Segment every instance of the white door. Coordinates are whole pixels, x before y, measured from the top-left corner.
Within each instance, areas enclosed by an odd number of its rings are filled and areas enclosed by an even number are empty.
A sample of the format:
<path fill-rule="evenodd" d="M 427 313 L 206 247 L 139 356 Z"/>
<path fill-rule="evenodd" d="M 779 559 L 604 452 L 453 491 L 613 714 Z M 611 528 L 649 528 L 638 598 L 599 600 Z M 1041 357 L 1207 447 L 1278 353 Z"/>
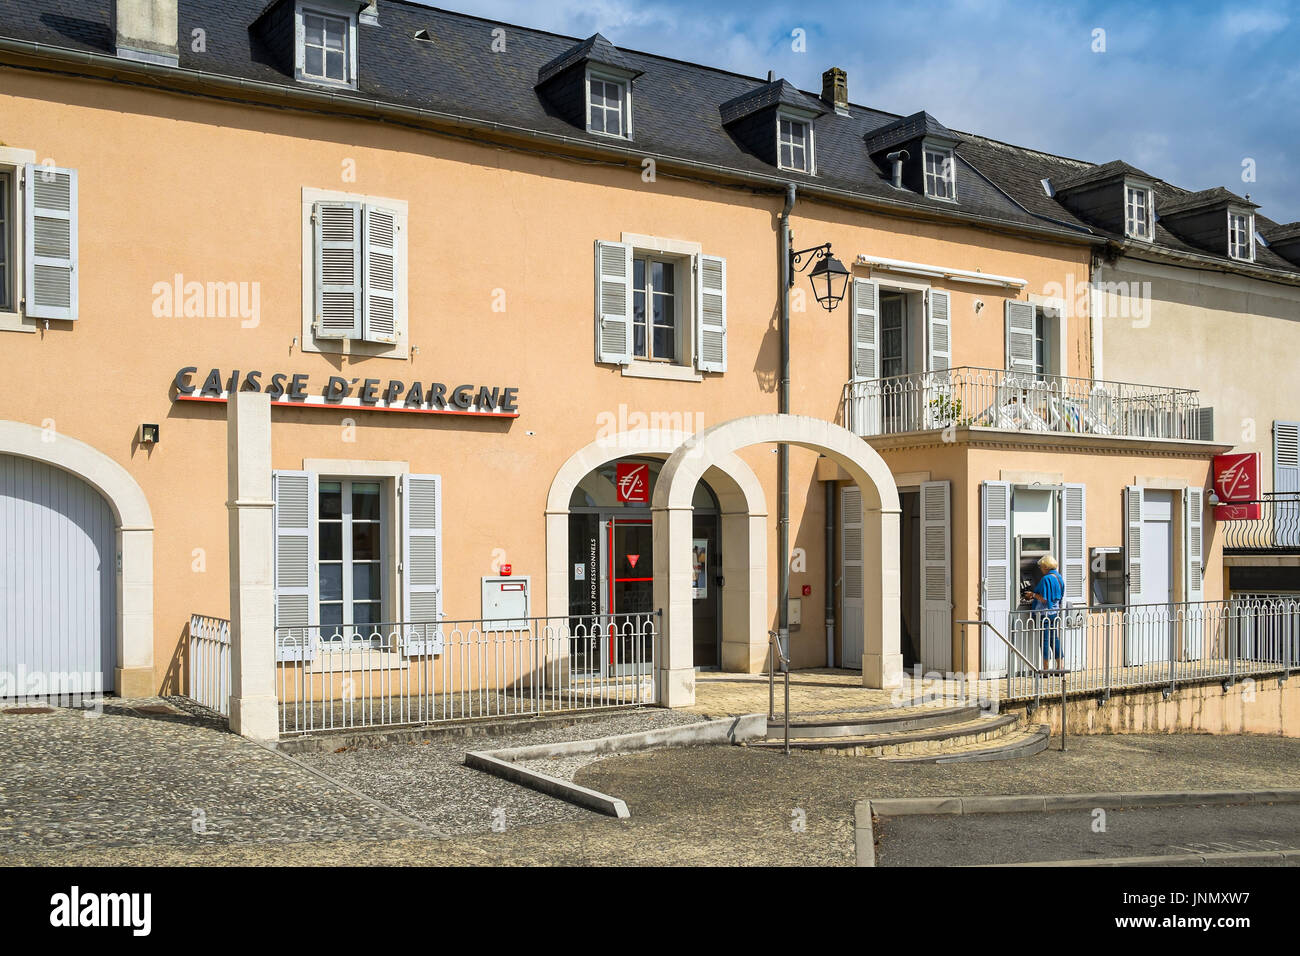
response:
<path fill-rule="evenodd" d="M 1141 520 L 1142 550 L 1142 604 L 1130 610 L 1130 622 L 1126 663 L 1137 664 L 1168 660 L 1173 620 L 1173 580 L 1174 492 L 1144 489 Z"/>
<path fill-rule="evenodd" d="M 30 459 L 0 455 L 0 697 L 96 694 L 113 688 L 116 614 L 115 523 L 111 509 L 97 491 L 71 473 Z"/>

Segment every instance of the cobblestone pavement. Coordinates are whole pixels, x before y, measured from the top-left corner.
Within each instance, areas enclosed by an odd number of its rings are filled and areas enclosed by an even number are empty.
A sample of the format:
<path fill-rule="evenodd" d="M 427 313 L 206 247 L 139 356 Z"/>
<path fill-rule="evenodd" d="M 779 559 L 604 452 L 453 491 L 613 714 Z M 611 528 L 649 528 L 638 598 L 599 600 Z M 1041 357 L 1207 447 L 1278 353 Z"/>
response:
<path fill-rule="evenodd" d="M 693 864 L 852 865 L 854 802 L 867 797 L 1280 787 L 1300 787 L 1300 740 L 1249 736 L 1098 736 L 1073 738 L 1066 754 L 1052 749 L 1029 759 L 979 764 L 901 765 L 878 760 L 724 747 L 670 749 L 612 757 L 577 770 L 576 782 L 626 799 L 633 818 L 621 821 L 560 807 L 548 823 L 506 810 L 504 832 L 480 832 L 481 811 L 474 811 L 471 831 L 443 838 L 321 780 L 292 762 L 188 718 L 152 719 L 113 713 L 92 720 L 68 712 L 37 717 L 0 717 L 0 751 L 7 760 L 0 778 L 0 864 L 394 864 L 544 865 Z M 377 768 L 423 746 L 400 745 L 401 754 L 372 751 L 338 754 L 330 772 L 352 761 Z M 190 811 L 207 804 L 213 833 L 203 838 L 190 832 Z M 347 776 L 349 786 L 376 791 L 385 774 L 379 768 Z M 447 802 L 465 802 L 457 791 L 437 796 Z M 408 802 L 402 812 L 418 815 L 421 807 Z"/>

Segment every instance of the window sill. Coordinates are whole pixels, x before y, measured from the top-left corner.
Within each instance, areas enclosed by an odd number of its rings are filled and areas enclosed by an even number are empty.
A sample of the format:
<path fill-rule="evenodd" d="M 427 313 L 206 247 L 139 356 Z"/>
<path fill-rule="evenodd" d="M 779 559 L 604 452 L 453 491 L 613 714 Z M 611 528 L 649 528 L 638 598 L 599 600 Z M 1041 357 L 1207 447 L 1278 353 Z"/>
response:
<path fill-rule="evenodd" d="M 362 671 L 403 670 L 409 666 L 409 660 L 401 654 L 376 650 L 363 645 L 350 650 L 340 648 L 336 649 L 327 649 L 318 645 L 313 659 L 309 665 L 308 672 L 313 673 L 341 673 Z"/>
<path fill-rule="evenodd" d="M 628 365 L 622 367 L 621 374 L 626 377 L 675 381 L 699 382 L 703 381 L 703 375 L 691 367 L 666 363 L 652 362 L 639 362 L 635 361 Z"/>
<path fill-rule="evenodd" d="M 22 313 L 15 311 L 6 311 L 0 310 L 0 331 L 7 331 L 33 333 L 37 331 L 37 324 L 39 320 L 25 318 Z"/>

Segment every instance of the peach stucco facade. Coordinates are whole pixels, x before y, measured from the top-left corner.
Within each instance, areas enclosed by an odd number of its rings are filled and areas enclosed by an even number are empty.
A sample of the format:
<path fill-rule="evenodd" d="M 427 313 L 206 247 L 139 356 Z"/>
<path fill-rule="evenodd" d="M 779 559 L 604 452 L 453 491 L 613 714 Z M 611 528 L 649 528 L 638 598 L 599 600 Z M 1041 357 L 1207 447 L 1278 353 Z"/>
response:
<path fill-rule="evenodd" d="M 691 431 L 777 410 L 779 283 L 776 227 L 784 196 L 662 174 L 647 183 L 639 165 L 600 164 L 417 129 L 7 69 L 0 92 L 0 142 L 79 172 L 79 318 L 2 331 L 7 371 L 0 418 L 45 428 L 93 446 L 127 471 L 144 493 L 153 518 L 153 665 L 123 678 L 138 690 L 176 692 L 183 682 L 183 637 L 191 612 L 226 617 L 230 609 L 225 406 L 174 402 L 171 385 L 178 370 L 302 373 L 317 387 L 329 376 L 517 387 L 518 418 L 479 418 L 314 408 L 272 409 L 272 468 L 297 471 L 312 461 L 382 463 L 375 474 L 440 474 L 443 478 L 444 614 L 469 619 L 480 614 L 480 579 L 505 564 L 541 583 L 547 573 L 546 500 L 553 479 L 571 455 L 640 414 L 687 422 Z M 1024 279 L 1023 291 L 935 280 L 932 287 L 951 293 L 952 365 L 1004 365 L 1003 301 L 1045 295 L 1089 269 L 1090 247 L 960 224 L 895 217 L 802 199 L 791 215 L 796 247 L 828 242 L 858 276 L 882 275 L 854 262 L 864 254 Z M 728 371 L 693 381 L 638 378 L 593 360 L 593 243 L 627 234 L 691 243 L 727 261 Z M 407 209 L 409 329 L 396 358 L 303 350 L 303 190 L 329 190 L 404 202 Z M 953 482 L 953 616 L 978 614 L 978 486 L 1006 470 L 1059 472 L 1090 487 L 1089 540 L 1118 544 L 1121 488 L 1146 475 L 1204 488 L 1209 470 L 1204 446 L 1179 452 L 1112 442 L 1047 448 L 1029 436 L 994 444 L 982 438 L 950 445 L 876 444 L 895 474 L 924 472 Z M 825 664 L 824 494 L 814 451 L 791 451 L 791 546 L 807 556 L 790 575 L 791 595 L 811 587 L 791 648 L 795 667 Z M 849 364 L 849 309 L 828 313 L 796 295 L 791 331 L 791 413 L 836 422 Z M 256 290 L 256 316 L 157 315 L 157 287 L 177 278 L 203 283 L 245 283 Z M 756 477 L 768 508 L 766 553 L 776 555 L 776 455 L 762 444 L 735 452 Z M 1068 374 L 1087 377 L 1091 366 L 1089 316 L 1069 316 L 1064 351 Z M 777 563 L 768 561 L 764 633 L 776 618 Z M 1220 581 L 1220 550 L 1207 534 L 1206 581 Z M 160 423 L 161 441 L 148 447 L 135 440 L 139 424 Z M 566 614 L 535 587 L 533 613 Z"/>

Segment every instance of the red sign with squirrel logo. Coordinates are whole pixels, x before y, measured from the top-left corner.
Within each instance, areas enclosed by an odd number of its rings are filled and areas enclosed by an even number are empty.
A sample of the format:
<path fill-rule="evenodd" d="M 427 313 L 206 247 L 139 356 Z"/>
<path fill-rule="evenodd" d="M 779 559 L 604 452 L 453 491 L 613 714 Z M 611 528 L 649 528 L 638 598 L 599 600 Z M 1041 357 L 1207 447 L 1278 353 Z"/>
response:
<path fill-rule="evenodd" d="M 643 503 L 649 503 L 649 467 L 647 463 L 617 463 L 616 468 L 616 480 L 617 498 L 618 502 Z"/>
<path fill-rule="evenodd" d="M 1213 488 L 1220 501 L 1215 510 L 1215 521 L 1257 520 L 1260 516 L 1259 493 L 1260 489 L 1259 480 L 1260 462 L 1258 453 L 1235 453 L 1213 456 Z"/>

